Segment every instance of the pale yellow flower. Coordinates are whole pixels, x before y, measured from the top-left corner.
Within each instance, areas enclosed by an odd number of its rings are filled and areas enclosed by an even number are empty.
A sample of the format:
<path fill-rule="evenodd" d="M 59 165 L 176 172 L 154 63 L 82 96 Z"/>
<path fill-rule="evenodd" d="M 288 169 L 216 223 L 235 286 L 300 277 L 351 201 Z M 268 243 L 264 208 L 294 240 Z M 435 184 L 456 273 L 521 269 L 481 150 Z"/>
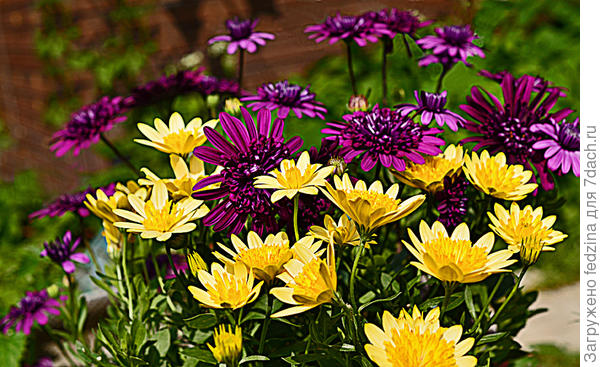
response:
<path fill-rule="evenodd" d="M 126 235 L 124 234 L 109 221 L 103 221 L 103 230 L 102 234 L 106 241 L 107 245 L 107 252 L 111 257 L 115 257 L 119 252 L 122 247 L 122 242 L 126 240 Z"/>
<path fill-rule="evenodd" d="M 202 258 L 197 252 L 193 251 L 187 255 L 187 260 L 189 268 L 193 276 L 197 277 L 200 270 L 204 270 L 204 271 L 208 270 L 207 266 L 203 259 Z"/>
<path fill-rule="evenodd" d="M 240 107 L 244 106 L 243 105 L 239 99 L 234 97 L 233 98 L 229 98 L 225 100 L 224 111 L 227 113 L 231 115 L 239 115 L 241 111 Z"/>
<path fill-rule="evenodd" d="M 505 154 L 501 152 L 492 157 L 484 150 L 479 157 L 474 151 L 471 157 L 465 154 L 465 160 L 463 170 L 468 180 L 479 190 L 487 194 L 499 199 L 516 201 L 524 198 L 539 186 L 535 183 L 529 183 L 533 173 L 528 170 L 524 170 L 523 165 L 507 165 Z"/>
<path fill-rule="evenodd" d="M 235 326 L 234 330 L 232 330 L 231 326 L 219 325 L 219 327 L 214 329 L 214 340 L 215 346 L 207 345 L 217 362 L 221 363 L 225 363 L 227 367 L 237 366 L 242 352 L 242 332 L 240 326 Z"/>
<path fill-rule="evenodd" d="M 317 226 L 315 225 L 311 226 L 310 231 L 311 235 L 316 238 L 339 246 L 347 245 L 356 246 L 360 245 L 360 236 L 357 230 L 355 223 L 349 219 L 347 215 L 342 215 L 336 224 L 332 216 L 326 215 L 324 219 L 324 227 Z"/>
<path fill-rule="evenodd" d="M 303 237 L 294 244 L 291 249 L 293 253 L 293 258 L 298 259 L 302 257 L 301 253 L 306 249 L 307 249 L 317 257 L 321 257 L 325 252 L 327 248 L 322 248 L 323 242 L 322 240 L 319 240 L 313 236 L 308 235 L 308 236 Z M 302 249 L 299 253 L 297 250 L 301 248 Z"/>
<path fill-rule="evenodd" d="M 468 338 L 460 341 L 463 332 L 462 325 L 455 325 L 448 328 L 441 327 L 439 322 L 440 310 L 436 308 L 430 311 L 425 318 L 415 305 L 412 316 L 406 311 L 402 310 L 398 318 L 394 318 L 388 310 L 384 311 L 382 318 L 383 330 L 371 323 L 366 324 L 364 328 L 365 334 L 371 344 L 364 345 L 366 353 L 377 366 L 386 367 L 475 367 L 477 363 L 476 357 L 464 355 L 474 346 L 474 338 Z"/>
<path fill-rule="evenodd" d="M 100 189 L 96 190 L 96 198 L 91 194 L 87 194 L 84 203 L 85 205 L 91 212 L 104 221 L 112 223 L 119 221 L 122 219 L 113 212 L 114 209 L 132 209 L 127 198 L 127 194 L 133 194 L 137 196 L 142 200 L 146 200 L 148 193 L 148 188 L 138 186 L 134 181 L 129 181 L 126 186 L 120 183 L 115 186 L 115 191 L 113 195 L 107 196 L 105 192 Z"/>

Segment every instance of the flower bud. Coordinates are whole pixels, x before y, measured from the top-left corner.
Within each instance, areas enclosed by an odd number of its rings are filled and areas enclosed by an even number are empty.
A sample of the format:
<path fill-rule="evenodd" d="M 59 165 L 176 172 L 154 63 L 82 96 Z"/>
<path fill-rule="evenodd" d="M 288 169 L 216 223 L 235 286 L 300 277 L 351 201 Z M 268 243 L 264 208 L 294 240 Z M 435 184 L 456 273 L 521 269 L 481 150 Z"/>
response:
<path fill-rule="evenodd" d="M 369 104 L 367 99 L 365 96 L 361 95 L 352 95 L 347 105 L 347 107 L 350 112 L 365 111 L 369 108 Z"/>
<path fill-rule="evenodd" d="M 239 115 L 240 113 L 240 108 L 242 104 L 238 98 L 230 98 L 225 101 L 225 106 L 224 108 L 225 112 L 231 115 Z"/>

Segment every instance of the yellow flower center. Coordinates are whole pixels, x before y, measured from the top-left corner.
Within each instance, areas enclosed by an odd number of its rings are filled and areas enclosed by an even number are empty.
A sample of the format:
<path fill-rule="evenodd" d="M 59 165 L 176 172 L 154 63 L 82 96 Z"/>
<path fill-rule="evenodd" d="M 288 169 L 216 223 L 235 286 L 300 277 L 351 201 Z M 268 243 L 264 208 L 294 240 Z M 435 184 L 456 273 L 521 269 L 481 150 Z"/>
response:
<path fill-rule="evenodd" d="M 184 211 L 181 207 L 174 205 L 171 201 L 167 201 L 165 205 L 160 209 L 156 209 L 154 205 L 151 201 L 145 202 L 145 209 L 144 207 L 146 218 L 142 223 L 146 230 L 162 232 L 168 232 L 175 225 L 179 223 L 184 216 Z"/>
<path fill-rule="evenodd" d="M 269 266 L 274 266 L 278 268 L 281 268 L 285 262 L 292 258 L 293 253 L 290 249 L 288 244 L 282 244 L 270 245 L 266 245 L 259 247 L 246 250 L 239 253 L 238 256 L 239 260 L 249 267 L 254 268 L 264 269 Z"/>
<path fill-rule="evenodd" d="M 522 174 L 515 174 L 516 166 L 512 166 L 506 165 L 502 166 L 493 159 L 490 159 L 485 162 L 485 165 L 479 165 L 476 169 L 476 177 L 480 182 L 482 187 L 487 189 L 490 193 L 501 192 L 511 192 L 523 185 L 522 180 Z"/>
<path fill-rule="evenodd" d="M 455 349 L 453 344 L 443 339 L 445 328 L 439 328 L 434 332 L 429 329 L 416 328 L 406 325 L 400 329 L 394 329 L 392 332 L 392 342 L 387 342 L 384 344 L 387 357 L 394 367 L 453 367 L 457 366 L 454 354 Z"/>
<path fill-rule="evenodd" d="M 483 268 L 487 262 L 487 253 L 483 248 L 472 246 L 472 242 L 467 240 L 455 240 L 445 237 L 437 238 L 431 241 L 423 243 L 426 252 L 435 262 L 439 268 L 454 264 L 465 274 Z"/>
<path fill-rule="evenodd" d="M 312 177 L 314 172 L 311 168 L 311 166 L 304 170 L 299 169 L 293 160 L 291 160 L 284 163 L 284 171 L 275 170 L 276 178 L 280 185 L 289 189 L 298 189 L 303 187 L 306 183 L 310 181 Z"/>
<path fill-rule="evenodd" d="M 223 272 L 218 274 L 214 274 L 215 280 L 216 281 L 215 285 L 205 284 L 207 291 L 214 302 L 221 305 L 223 307 L 233 307 L 245 301 L 250 293 L 248 283 L 245 278 L 237 278 L 233 275 L 228 273 Z"/>
<path fill-rule="evenodd" d="M 202 145 L 206 139 L 201 129 L 197 129 L 192 132 L 182 129 L 175 132 L 173 132 L 163 137 L 163 144 L 171 148 L 174 153 L 181 154 L 188 153 L 191 151 L 190 146 L 192 150 L 195 146 Z M 192 137 L 192 139 L 188 140 L 189 137 Z"/>
<path fill-rule="evenodd" d="M 449 160 L 443 157 L 435 156 L 436 157 L 427 156 L 425 164 L 411 164 L 406 168 L 406 173 L 411 175 L 426 183 L 441 182 L 450 172 L 459 168 L 462 166 L 462 161 L 457 161 Z"/>
<path fill-rule="evenodd" d="M 366 201 L 370 204 L 372 211 L 382 208 L 387 212 L 395 211 L 398 207 L 401 200 L 399 199 L 393 199 L 386 195 L 385 194 L 373 191 L 355 190 L 344 190 L 348 201 L 357 201 L 361 200 Z"/>
<path fill-rule="evenodd" d="M 319 271 L 322 261 L 321 259 L 315 259 L 303 266 L 301 273 L 294 277 L 294 282 L 287 285 L 294 289 L 294 295 L 300 295 L 316 299 L 320 294 L 329 289 Z"/>

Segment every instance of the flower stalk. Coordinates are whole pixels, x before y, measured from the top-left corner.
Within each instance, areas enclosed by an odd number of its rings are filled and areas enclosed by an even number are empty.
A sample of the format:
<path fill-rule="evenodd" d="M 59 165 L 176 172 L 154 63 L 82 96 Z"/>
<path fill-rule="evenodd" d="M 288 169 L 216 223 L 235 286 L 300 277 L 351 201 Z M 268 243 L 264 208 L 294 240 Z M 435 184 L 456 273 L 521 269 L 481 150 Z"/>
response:
<path fill-rule="evenodd" d="M 346 44 L 347 58 L 347 64 L 349 76 L 353 93 L 353 95 L 358 95 L 353 67 L 353 63 L 352 56 L 351 46 L 350 42 L 346 41 L 345 44 Z"/>

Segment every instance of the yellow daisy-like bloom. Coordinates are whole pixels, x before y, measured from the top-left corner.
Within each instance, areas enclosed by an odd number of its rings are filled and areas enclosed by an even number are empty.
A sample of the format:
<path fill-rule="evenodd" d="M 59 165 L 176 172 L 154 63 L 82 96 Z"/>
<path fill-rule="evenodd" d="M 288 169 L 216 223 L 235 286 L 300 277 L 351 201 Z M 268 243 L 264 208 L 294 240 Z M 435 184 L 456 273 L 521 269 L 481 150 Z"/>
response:
<path fill-rule="evenodd" d="M 335 189 L 329 183 L 325 183 L 327 190 L 323 190 L 324 194 L 337 206 L 343 211 L 355 222 L 359 225 L 364 234 L 368 234 L 379 227 L 398 220 L 408 215 L 418 208 L 425 201 L 425 195 L 416 195 L 404 201 L 396 199 L 399 189 L 398 185 L 394 184 L 384 193 L 382 185 L 380 181 L 374 181 L 368 189 L 364 181 L 358 181 L 354 186 L 346 173 L 341 180 L 338 176 L 334 176 Z"/>
<path fill-rule="evenodd" d="M 349 219 L 345 214 L 341 216 L 337 223 L 333 219 L 330 215 L 326 215 L 324 219 L 324 227 L 317 226 L 315 225 L 311 226 L 310 231 L 311 235 L 316 238 L 339 246 L 347 245 L 356 246 L 360 245 L 360 236 L 357 230 L 355 223 Z"/>
<path fill-rule="evenodd" d="M 488 211 L 488 215 L 491 221 L 490 228 L 508 244 L 508 249 L 514 253 L 520 252 L 523 260 L 527 263 L 531 264 L 535 263 L 541 251 L 555 251 L 553 245 L 562 241 L 567 237 L 567 234 L 551 229 L 556 220 L 554 215 L 543 218 L 543 208 L 539 207 L 534 210 L 530 204 L 521 210 L 518 204 L 513 202 L 510 207 L 510 212 L 499 204 L 495 204 L 494 209 L 495 216 Z"/>
<path fill-rule="evenodd" d="M 504 268 L 516 262 L 516 260 L 507 260 L 512 256 L 512 252 L 508 250 L 500 250 L 490 255 L 494 242 L 494 234 L 489 232 L 481 237 L 474 245 L 471 241 L 469 229 L 466 223 L 462 223 L 456 227 L 450 237 L 443 225 L 436 221 L 430 228 L 425 221 L 421 221 L 419 231 L 420 229 L 421 240 L 408 228 L 408 233 L 413 243 L 414 247 L 405 241 L 402 242 L 412 254 L 417 258 L 419 262 L 411 262 L 412 265 L 442 281 L 452 282 L 469 283 L 479 282 L 492 274 L 502 272 L 511 272 Z"/>
<path fill-rule="evenodd" d="M 193 276 L 197 277 L 200 270 L 204 270 L 204 271 L 208 270 L 208 268 L 205 262 L 202 258 L 197 252 L 193 251 L 187 255 L 187 260 L 189 268 Z"/>
<path fill-rule="evenodd" d="M 108 197 L 100 188 L 96 192 L 96 198 L 91 194 L 87 194 L 84 203 L 87 208 L 94 214 L 101 219 L 108 222 L 113 223 L 121 220 L 122 219 L 113 212 L 114 209 L 131 209 L 127 197 L 128 194 L 133 194 L 137 196 L 142 200 L 146 200 L 149 191 L 144 187 L 140 187 L 134 181 L 129 181 L 126 186 L 120 183 L 117 183 L 114 194 Z"/>
<path fill-rule="evenodd" d="M 286 196 L 291 201 L 297 194 L 318 195 L 318 187 L 323 187 L 326 183 L 325 179 L 332 173 L 335 167 L 330 166 L 324 167 L 320 164 L 311 164 L 308 151 L 304 151 L 300 156 L 297 163 L 293 160 L 283 160 L 280 165 L 280 170 L 276 169 L 270 172 L 269 175 L 261 176 L 255 178 L 254 186 L 263 189 L 276 189 L 271 196 L 271 201 L 274 203 Z"/>
<path fill-rule="evenodd" d="M 214 329 L 214 340 L 215 346 L 207 345 L 217 362 L 224 363 L 229 367 L 238 366 L 239 358 L 242 352 L 242 334 L 241 329 L 238 325 L 232 330 L 231 326 L 219 325 L 219 327 Z"/>
<path fill-rule="evenodd" d="M 112 257 L 116 256 L 119 252 L 122 246 L 122 241 L 126 240 L 125 235 L 109 221 L 103 221 L 103 230 L 102 234 L 106 241 L 107 245 L 107 253 Z"/>
<path fill-rule="evenodd" d="M 430 311 L 425 318 L 415 305 L 412 316 L 406 311 L 402 310 L 398 318 L 394 318 L 388 310 L 384 311 L 382 319 L 383 330 L 371 323 L 366 324 L 364 328 L 365 333 L 371 344 L 365 344 L 365 350 L 372 361 L 380 367 L 474 367 L 477 363 L 476 357 L 464 355 L 474 346 L 474 338 L 468 338 L 459 342 L 462 335 L 463 330 L 461 325 L 455 325 L 448 328 L 441 327 L 439 322 L 440 310 L 436 308 Z"/>
<path fill-rule="evenodd" d="M 193 286 L 188 286 L 188 290 L 192 293 L 193 297 L 206 307 L 219 309 L 226 308 L 237 309 L 245 305 L 253 302 L 258 296 L 263 283 L 262 281 L 254 286 L 254 277 L 245 265 L 240 262 L 233 264 L 226 264 L 225 268 L 216 262 L 211 265 L 211 274 L 203 270 L 199 271 L 197 277 L 206 290 Z"/>
<path fill-rule="evenodd" d="M 496 198 L 515 201 L 523 199 L 528 194 L 534 191 L 538 185 L 534 183 L 528 183 L 532 176 L 532 172 L 524 169 L 522 165 L 507 165 L 505 154 L 501 152 L 492 157 L 484 150 L 480 157 L 473 151 L 471 158 L 466 154 L 463 169 L 468 180 L 479 190 Z"/>
<path fill-rule="evenodd" d="M 231 239 L 235 252 L 221 243 L 217 244 L 232 258 L 228 258 L 217 252 L 213 253 L 217 258 L 227 264 L 232 264 L 236 262 L 241 262 L 250 270 L 251 270 L 256 278 L 269 283 L 283 270 L 283 265 L 291 259 L 293 255 L 286 232 L 280 232 L 275 235 L 269 234 L 264 241 L 260 237 L 257 233 L 250 231 L 247 237 L 247 246 L 241 239 L 235 235 L 231 235 Z"/>
<path fill-rule="evenodd" d="M 417 164 L 413 162 L 408 163 L 406 168 L 403 172 L 391 171 L 400 181 L 413 187 L 422 189 L 431 193 L 435 193 L 443 189 L 443 182 L 445 177 L 454 177 L 461 173 L 464 160 L 464 154 L 462 146 L 449 145 L 442 154 L 435 156 L 426 156 L 424 164 Z"/>
<path fill-rule="evenodd" d="M 168 192 L 164 182 L 157 182 L 154 186 L 150 200 L 145 202 L 133 194 L 128 195 L 128 200 L 134 211 L 130 211 L 121 209 L 114 209 L 113 212 L 117 215 L 129 221 L 125 222 L 115 222 L 114 225 L 120 228 L 125 228 L 129 232 L 140 232 L 142 238 L 155 238 L 159 241 L 166 241 L 175 233 L 186 233 L 192 231 L 196 228 L 196 224 L 191 222 L 206 215 L 209 210 L 201 201 L 189 198 L 174 203 L 168 199 Z"/>
<path fill-rule="evenodd" d="M 183 155 L 190 153 L 198 146 L 203 144 L 206 140 L 203 129 L 207 126 L 215 128 L 219 120 L 211 120 L 203 124 L 201 118 L 195 118 L 189 122 L 186 126 L 182 117 L 179 113 L 175 112 L 170 117 L 168 127 L 160 118 L 155 118 L 154 123 L 154 129 L 149 125 L 142 123 L 138 123 L 138 128 L 142 134 L 146 136 L 149 140 L 141 139 L 134 139 L 135 142 L 152 147 L 162 152 Z"/>
<path fill-rule="evenodd" d="M 337 279 L 335 265 L 335 258 L 333 245 L 329 244 L 327 248 L 327 256 L 325 261 L 316 256 L 309 248 L 301 244 L 295 244 L 294 249 L 299 258 L 294 258 L 284 265 L 286 271 L 277 276 L 280 279 L 286 283 L 286 287 L 275 287 L 269 292 L 282 302 L 293 305 L 293 306 L 275 313 L 271 317 L 283 317 L 304 312 L 320 305 L 331 301 L 337 288 Z"/>

